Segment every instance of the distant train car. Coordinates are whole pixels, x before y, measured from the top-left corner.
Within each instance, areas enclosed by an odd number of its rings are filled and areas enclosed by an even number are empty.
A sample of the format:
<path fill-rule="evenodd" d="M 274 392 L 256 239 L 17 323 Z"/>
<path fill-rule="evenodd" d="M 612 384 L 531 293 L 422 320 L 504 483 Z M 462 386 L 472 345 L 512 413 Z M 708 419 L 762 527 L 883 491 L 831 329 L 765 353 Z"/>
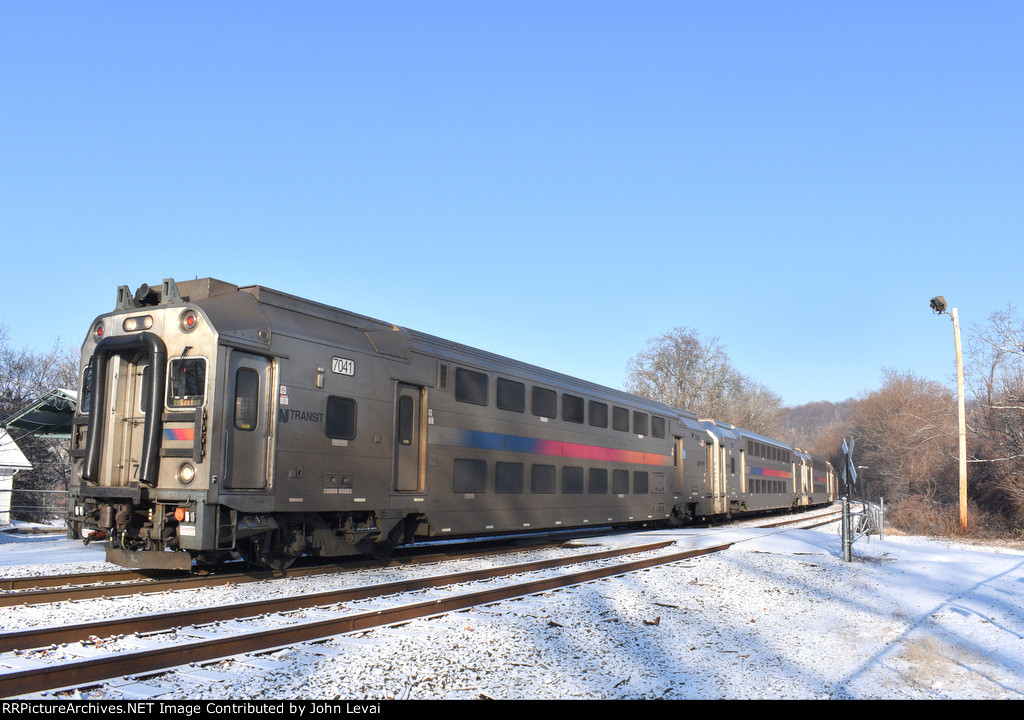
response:
<path fill-rule="evenodd" d="M 302 555 L 383 554 L 414 539 L 613 524 L 675 525 L 699 517 L 830 502 L 831 485 L 806 481 L 815 491 L 783 503 L 786 467 L 794 490 L 799 484 L 796 452 L 776 442 L 757 437 L 758 449 L 772 448 L 770 456 L 753 461 L 754 436 L 732 427 L 699 421 L 692 413 L 259 286 L 240 288 L 211 278 L 138 289 L 119 288 L 116 310 L 96 318 L 83 345 L 81 396 L 72 438 L 71 532 L 106 538 L 108 558 L 122 565 L 145 568 L 191 568 L 193 561 L 213 563 L 236 554 L 269 568 L 285 567 Z"/>

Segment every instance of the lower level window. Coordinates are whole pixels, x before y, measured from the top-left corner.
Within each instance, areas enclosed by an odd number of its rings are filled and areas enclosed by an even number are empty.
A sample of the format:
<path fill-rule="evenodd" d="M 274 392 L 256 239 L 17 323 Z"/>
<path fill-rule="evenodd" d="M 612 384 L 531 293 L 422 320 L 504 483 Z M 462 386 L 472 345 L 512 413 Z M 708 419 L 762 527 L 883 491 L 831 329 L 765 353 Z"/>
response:
<path fill-rule="evenodd" d="M 515 463 L 497 462 L 495 472 L 495 492 L 500 493 L 522 493 L 524 490 L 524 465 L 520 463 Z"/>
<path fill-rule="evenodd" d="M 487 462 L 483 460 L 465 459 L 455 459 L 453 469 L 453 490 L 457 493 L 481 493 L 486 491 Z"/>

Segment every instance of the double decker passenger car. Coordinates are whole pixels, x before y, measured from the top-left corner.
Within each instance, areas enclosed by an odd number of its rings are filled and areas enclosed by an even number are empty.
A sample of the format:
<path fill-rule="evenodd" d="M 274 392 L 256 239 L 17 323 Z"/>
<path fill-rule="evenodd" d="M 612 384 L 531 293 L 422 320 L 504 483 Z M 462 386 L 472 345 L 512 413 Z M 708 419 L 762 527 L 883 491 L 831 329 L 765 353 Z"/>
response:
<path fill-rule="evenodd" d="M 108 558 L 122 565 L 149 568 L 190 568 L 193 561 L 216 562 L 234 553 L 268 567 L 283 568 L 302 555 L 384 554 L 415 539 L 595 525 L 658 525 L 773 506 L 749 500 L 753 491 L 767 488 L 749 480 L 729 487 L 747 433 L 698 419 L 691 413 L 465 346 L 259 286 L 241 287 L 205 279 L 119 290 L 116 310 L 96 318 L 82 349 L 82 392 L 72 443 L 75 462 L 70 527 L 106 539 Z M 710 498 L 709 484 L 720 482 L 725 496 Z"/>

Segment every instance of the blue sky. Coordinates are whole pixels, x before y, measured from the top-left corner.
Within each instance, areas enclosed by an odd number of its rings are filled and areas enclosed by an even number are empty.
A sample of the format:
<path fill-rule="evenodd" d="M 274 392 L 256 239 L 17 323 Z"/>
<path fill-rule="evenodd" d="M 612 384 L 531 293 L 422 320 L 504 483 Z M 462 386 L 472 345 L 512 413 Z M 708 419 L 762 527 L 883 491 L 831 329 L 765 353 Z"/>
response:
<path fill-rule="evenodd" d="M 943 293 L 967 326 L 1022 298 L 1024 212 L 1024 2 L 804 2 L 402 1 L 73 3 L 0 0 L 0 241 L 6 270 L 0 283 L 0 318 L 15 345 L 44 350 L 57 338 L 78 346 L 94 316 L 113 308 L 117 286 L 210 276 L 241 285 L 261 284 L 619 388 L 627 362 L 651 338 L 680 325 L 720 337 L 737 368 L 779 393 L 787 404 L 844 399 L 878 387 L 885 366 L 948 382 L 954 367 L 950 321 L 930 314 L 928 299 Z"/>

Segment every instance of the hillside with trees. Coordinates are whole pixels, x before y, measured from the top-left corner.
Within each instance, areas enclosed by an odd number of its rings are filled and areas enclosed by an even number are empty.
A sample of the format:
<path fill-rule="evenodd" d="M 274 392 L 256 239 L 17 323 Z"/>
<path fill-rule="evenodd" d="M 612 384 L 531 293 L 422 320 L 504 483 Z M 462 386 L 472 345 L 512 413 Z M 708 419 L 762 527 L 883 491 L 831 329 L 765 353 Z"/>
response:
<path fill-rule="evenodd" d="M 791 408 L 783 407 L 779 396 L 734 368 L 719 338 L 706 336 L 687 328 L 677 328 L 654 339 L 628 364 L 626 387 L 630 392 L 780 439 L 841 466 L 843 438 L 855 440 L 854 462 L 861 468 L 855 495 L 886 499 L 888 522 L 909 532 L 936 535 L 958 535 L 958 425 L 956 389 L 906 370 L 884 369 L 881 388 L 841 402 L 814 402 Z M 986 323 L 971 327 L 965 334 L 965 374 L 967 391 L 968 535 L 1024 538 L 1024 324 L 1012 306 L 991 315 Z"/>

